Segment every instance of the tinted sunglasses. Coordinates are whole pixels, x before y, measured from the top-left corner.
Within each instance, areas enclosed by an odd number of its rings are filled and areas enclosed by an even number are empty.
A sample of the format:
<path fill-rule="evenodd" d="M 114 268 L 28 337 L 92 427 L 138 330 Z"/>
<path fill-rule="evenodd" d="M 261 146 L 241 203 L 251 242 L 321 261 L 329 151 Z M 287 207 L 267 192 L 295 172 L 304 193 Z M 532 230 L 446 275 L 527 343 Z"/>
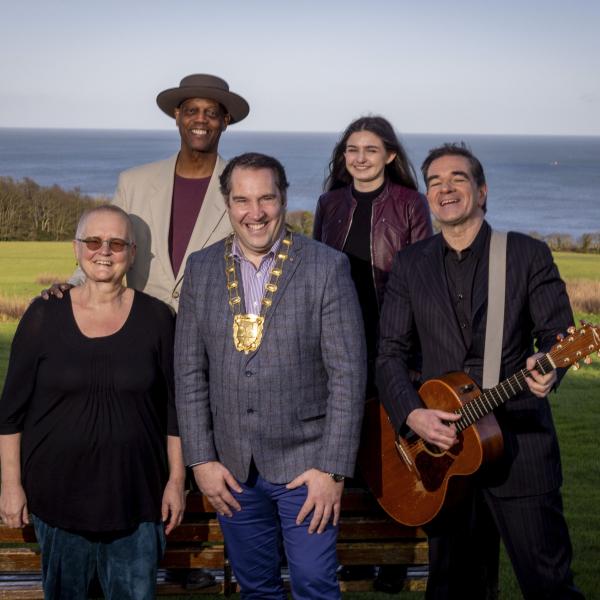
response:
<path fill-rule="evenodd" d="M 107 244 L 111 251 L 117 253 L 124 251 L 126 247 L 132 246 L 132 243 L 119 238 L 112 238 L 105 240 L 95 237 L 91 237 L 83 239 L 76 238 L 77 241 L 85 244 L 88 250 L 93 251 L 97 251 L 105 244 Z"/>

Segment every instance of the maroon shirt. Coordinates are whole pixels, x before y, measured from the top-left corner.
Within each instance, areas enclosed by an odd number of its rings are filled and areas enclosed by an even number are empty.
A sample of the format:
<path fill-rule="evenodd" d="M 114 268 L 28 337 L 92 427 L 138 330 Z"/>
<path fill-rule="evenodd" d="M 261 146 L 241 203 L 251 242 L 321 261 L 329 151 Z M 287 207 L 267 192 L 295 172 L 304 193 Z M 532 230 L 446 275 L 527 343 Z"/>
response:
<path fill-rule="evenodd" d="M 210 177 L 199 179 L 189 179 L 175 175 L 169 236 L 169 251 L 174 275 L 176 276 L 183 260 L 207 190 L 210 181 Z"/>

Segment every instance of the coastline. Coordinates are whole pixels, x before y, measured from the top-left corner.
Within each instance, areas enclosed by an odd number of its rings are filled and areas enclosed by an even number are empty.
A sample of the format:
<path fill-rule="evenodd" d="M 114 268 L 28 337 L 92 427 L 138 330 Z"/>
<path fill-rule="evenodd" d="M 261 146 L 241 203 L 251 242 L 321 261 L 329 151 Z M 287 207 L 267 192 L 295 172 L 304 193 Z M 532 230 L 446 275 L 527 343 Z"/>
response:
<path fill-rule="evenodd" d="M 429 149 L 444 142 L 465 140 L 483 161 L 489 186 L 489 222 L 499 229 L 531 232 L 538 231 L 542 236 L 558 232 L 577 238 L 583 234 L 597 231 L 600 225 L 600 137 L 445 134 L 404 134 L 400 131 L 400 138 L 416 170 Z M 156 130 L 0 129 L 0 176 L 9 176 L 19 181 L 27 177 L 46 187 L 57 185 L 66 190 L 78 189 L 83 194 L 95 198 L 113 196 L 119 173 L 129 167 L 166 158 L 178 151 L 178 130 Z M 332 149 L 338 137 L 336 133 L 251 132 L 230 127 L 222 138 L 220 146 L 222 157 L 229 158 L 242 152 L 254 150 L 275 156 L 284 164 L 290 182 L 289 209 L 313 211 L 320 195 Z"/>

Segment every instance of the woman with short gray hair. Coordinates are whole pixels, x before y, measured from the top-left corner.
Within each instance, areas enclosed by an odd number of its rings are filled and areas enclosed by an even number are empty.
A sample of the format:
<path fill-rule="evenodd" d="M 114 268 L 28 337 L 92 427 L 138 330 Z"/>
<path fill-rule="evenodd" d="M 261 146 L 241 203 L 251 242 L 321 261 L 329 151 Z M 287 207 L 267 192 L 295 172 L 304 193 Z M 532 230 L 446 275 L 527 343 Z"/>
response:
<path fill-rule="evenodd" d="M 4 391 L 0 403 L 0 458 L 1 468 L 0 517 L 10 527 L 22 527 L 32 520 L 41 550 L 45 599 L 86 598 L 91 579 L 96 571 L 107 600 L 149 600 L 155 597 L 156 567 L 164 551 L 165 535 L 180 523 L 184 507 L 184 470 L 174 405 L 172 351 L 174 320 L 169 308 L 157 299 L 125 287 L 124 278 L 136 255 L 130 219 L 121 209 L 108 205 L 93 209 L 82 215 L 73 244 L 75 255 L 86 277 L 84 283 L 66 292 L 64 298 L 36 299 L 23 316 L 14 338 Z"/>

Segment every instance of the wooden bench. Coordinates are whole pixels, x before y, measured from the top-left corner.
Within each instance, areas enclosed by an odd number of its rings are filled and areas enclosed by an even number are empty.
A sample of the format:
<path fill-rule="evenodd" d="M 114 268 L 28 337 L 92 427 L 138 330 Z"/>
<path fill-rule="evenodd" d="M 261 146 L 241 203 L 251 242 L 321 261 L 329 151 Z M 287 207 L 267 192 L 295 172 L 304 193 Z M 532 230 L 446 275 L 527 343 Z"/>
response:
<path fill-rule="evenodd" d="M 372 496 L 363 489 L 346 489 L 343 499 L 338 549 L 339 562 L 344 565 L 374 565 L 399 564 L 407 570 L 403 590 L 424 590 L 426 581 L 427 545 L 425 534 L 419 529 L 403 527 L 390 519 L 383 513 Z M 169 536 L 167 550 L 161 566 L 175 573 L 182 569 L 205 568 L 212 570 L 217 576 L 217 585 L 197 590 L 188 590 L 180 583 L 159 578 L 157 595 L 206 594 L 230 595 L 238 590 L 226 554 L 220 529 L 212 507 L 200 494 L 192 494 L 188 496 L 185 521 Z M 26 600 L 43 599 L 40 576 L 40 556 L 32 526 L 12 530 L 0 524 L 0 599 L 19 599 Z M 341 581 L 342 591 L 373 591 L 372 580 L 358 581 Z"/>

